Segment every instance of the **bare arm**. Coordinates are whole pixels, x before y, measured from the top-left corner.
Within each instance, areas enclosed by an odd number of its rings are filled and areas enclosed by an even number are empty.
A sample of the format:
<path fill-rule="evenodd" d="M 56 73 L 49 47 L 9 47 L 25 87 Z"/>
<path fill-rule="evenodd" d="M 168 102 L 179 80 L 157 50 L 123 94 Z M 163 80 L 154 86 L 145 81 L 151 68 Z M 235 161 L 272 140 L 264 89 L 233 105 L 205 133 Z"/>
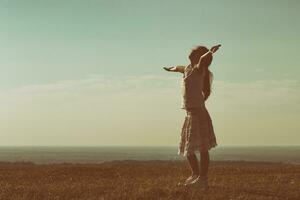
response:
<path fill-rule="evenodd" d="M 177 72 L 184 73 L 185 67 L 186 66 L 178 66 L 174 67 L 164 67 L 165 70 L 171 72 Z"/>
<path fill-rule="evenodd" d="M 201 62 L 203 59 L 204 58 L 210 54 L 214 54 L 219 48 L 221 45 L 218 45 L 214 46 L 206 53 L 201 56 L 197 65 L 196 66 L 197 69 L 200 69 L 201 65 Z"/>

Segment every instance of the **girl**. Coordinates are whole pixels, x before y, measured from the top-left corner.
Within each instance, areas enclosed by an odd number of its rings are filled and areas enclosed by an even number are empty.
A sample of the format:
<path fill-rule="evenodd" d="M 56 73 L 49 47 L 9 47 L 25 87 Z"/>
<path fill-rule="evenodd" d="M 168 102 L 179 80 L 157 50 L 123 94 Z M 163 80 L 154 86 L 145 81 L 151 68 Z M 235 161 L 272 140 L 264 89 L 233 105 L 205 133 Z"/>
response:
<path fill-rule="evenodd" d="M 208 187 L 207 175 L 209 163 L 209 150 L 217 145 L 211 118 L 205 106 L 205 102 L 210 95 L 211 91 L 212 74 L 209 69 L 208 69 L 212 61 L 212 56 L 218 49 L 222 45 L 216 45 L 209 50 L 203 46 L 199 46 L 191 51 L 189 57 L 190 63 L 188 66 L 164 67 L 165 70 L 172 72 L 178 72 L 183 73 L 182 89 L 183 99 L 182 108 L 186 110 L 186 115 L 182 129 L 178 151 L 178 155 L 186 156 L 192 173 L 184 182 L 179 182 L 178 185 Z M 201 160 L 200 163 L 201 169 L 199 173 L 198 161 L 194 151 L 199 151 Z"/>

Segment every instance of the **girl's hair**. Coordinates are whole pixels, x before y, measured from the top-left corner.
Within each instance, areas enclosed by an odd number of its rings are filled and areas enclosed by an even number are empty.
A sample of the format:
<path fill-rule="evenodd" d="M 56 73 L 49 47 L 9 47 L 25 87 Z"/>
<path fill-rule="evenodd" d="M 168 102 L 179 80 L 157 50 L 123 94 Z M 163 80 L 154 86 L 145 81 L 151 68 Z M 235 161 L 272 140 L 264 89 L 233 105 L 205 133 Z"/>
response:
<path fill-rule="evenodd" d="M 204 71 L 204 77 L 203 90 L 200 92 L 203 92 L 205 101 L 207 100 L 211 93 L 211 87 L 213 76 L 212 72 L 208 69 L 213 59 L 212 54 L 209 54 L 202 59 L 201 60 L 201 74 L 203 69 Z M 209 49 L 204 46 L 197 46 L 196 48 L 192 50 L 189 56 L 190 61 L 192 66 L 198 63 L 201 56 L 205 54 L 205 53 L 209 51 Z"/>

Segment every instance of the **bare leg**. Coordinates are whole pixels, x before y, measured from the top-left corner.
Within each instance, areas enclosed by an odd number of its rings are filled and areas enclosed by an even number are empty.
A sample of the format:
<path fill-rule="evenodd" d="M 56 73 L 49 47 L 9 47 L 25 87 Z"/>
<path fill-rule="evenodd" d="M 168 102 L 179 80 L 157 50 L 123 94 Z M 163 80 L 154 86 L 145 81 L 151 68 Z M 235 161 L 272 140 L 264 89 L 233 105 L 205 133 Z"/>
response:
<path fill-rule="evenodd" d="M 191 153 L 187 155 L 187 159 L 192 172 L 192 176 L 195 175 L 197 175 L 198 177 L 199 173 L 199 167 L 197 158 L 195 154 L 196 153 Z"/>
<path fill-rule="evenodd" d="M 210 159 L 208 150 L 204 151 L 202 151 L 200 152 L 201 158 L 200 160 L 201 170 L 200 176 L 204 178 L 207 178 L 209 163 Z"/>

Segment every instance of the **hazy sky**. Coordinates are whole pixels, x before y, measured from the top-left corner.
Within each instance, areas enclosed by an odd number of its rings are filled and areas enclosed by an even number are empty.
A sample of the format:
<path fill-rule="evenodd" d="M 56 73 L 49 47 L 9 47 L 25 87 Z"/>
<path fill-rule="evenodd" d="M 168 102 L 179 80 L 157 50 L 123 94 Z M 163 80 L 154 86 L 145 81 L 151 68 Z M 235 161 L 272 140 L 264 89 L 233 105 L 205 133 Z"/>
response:
<path fill-rule="evenodd" d="M 181 74 L 163 72 L 162 66 L 183 65 L 188 63 L 188 55 L 191 49 L 199 44 L 210 46 L 221 42 L 222 47 L 215 56 L 211 69 L 214 74 L 213 92 L 206 105 L 211 115 L 218 145 L 300 145 L 300 68 L 299 64 L 300 24 L 300 1 L 296 0 L 281 1 L 277 0 L 253 1 L 230 0 L 196 1 L 164 0 L 140 1 L 130 0 L 26 0 L 0 0 L 0 145 L 178 145 L 181 129 L 185 114 L 181 107 Z"/>

